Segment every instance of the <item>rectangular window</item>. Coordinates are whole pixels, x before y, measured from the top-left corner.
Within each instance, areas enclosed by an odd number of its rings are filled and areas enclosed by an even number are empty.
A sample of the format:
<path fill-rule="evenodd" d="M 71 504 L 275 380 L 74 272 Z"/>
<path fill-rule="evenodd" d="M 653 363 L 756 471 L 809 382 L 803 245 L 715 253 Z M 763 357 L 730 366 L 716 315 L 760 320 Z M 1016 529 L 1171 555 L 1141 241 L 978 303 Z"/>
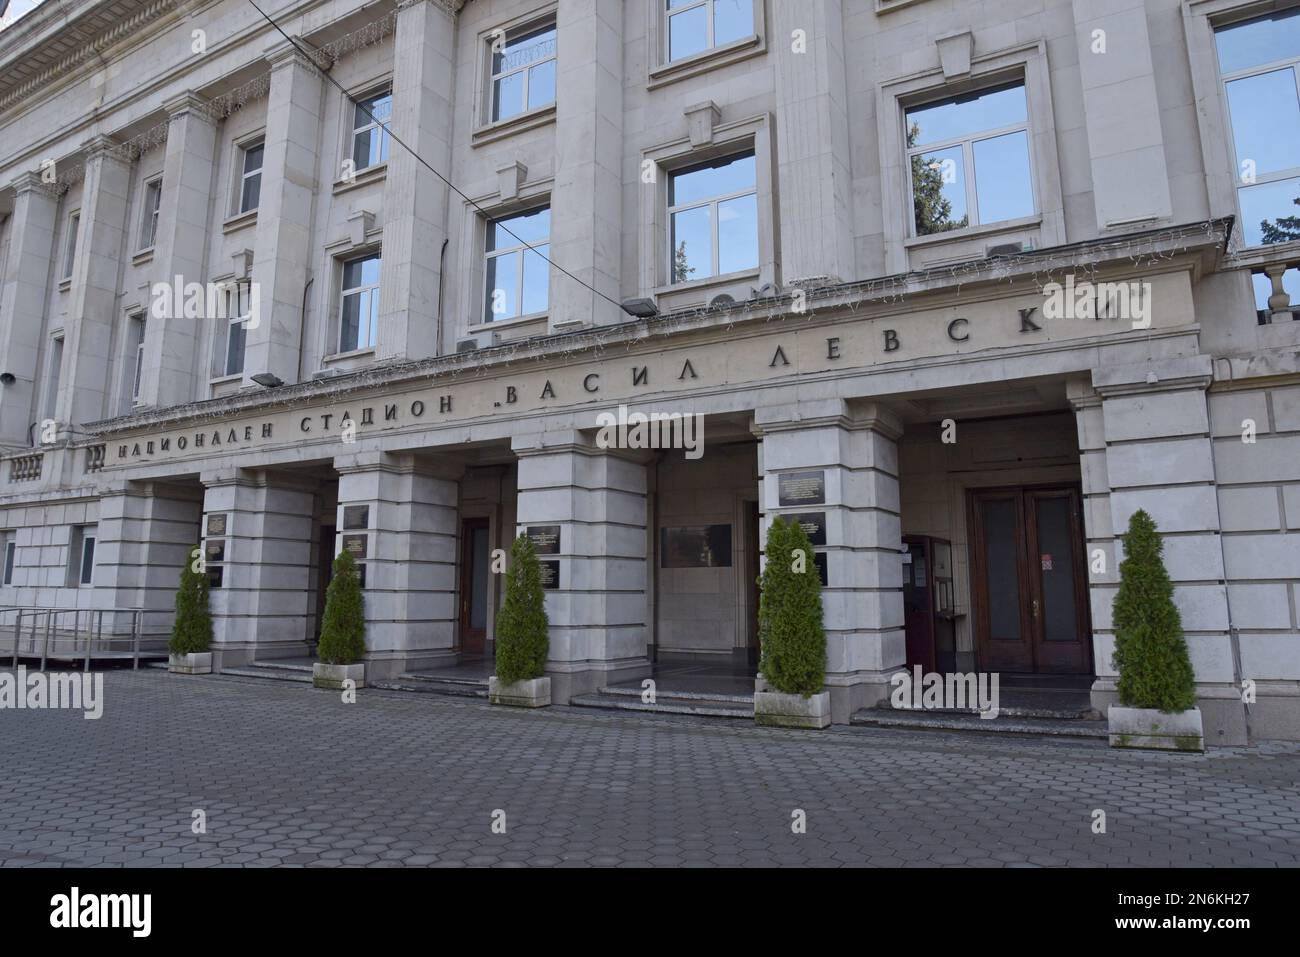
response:
<path fill-rule="evenodd" d="M 143 251 L 152 248 L 156 241 L 162 189 L 162 180 L 160 176 L 145 184 L 140 232 L 139 249 Z"/>
<path fill-rule="evenodd" d="M 77 249 L 80 218 L 80 211 L 72 213 L 69 217 L 67 228 L 67 237 L 65 241 L 65 249 L 63 274 L 62 279 L 68 279 L 72 277 Z"/>
<path fill-rule="evenodd" d="M 387 161 L 389 149 L 389 136 L 383 125 L 391 121 L 392 109 L 392 94 L 388 90 L 358 100 L 355 104 L 353 114 L 352 157 L 357 172 Z"/>
<path fill-rule="evenodd" d="M 251 316 L 251 280 L 240 280 L 225 284 L 223 316 L 219 318 L 218 339 L 214 353 L 216 360 L 214 372 L 219 377 L 243 374 L 246 345 L 247 324 Z"/>
<path fill-rule="evenodd" d="M 545 207 L 489 221 L 487 225 L 485 256 L 485 305 L 483 321 L 488 322 L 546 313 L 549 300 L 549 252 L 550 208 Z"/>
<path fill-rule="evenodd" d="M 242 214 L 258 208 L 260 201 L 260 189 L 264 152 L 264 143 L 246 145 L 241 151 L 241 176 L 239 190 L 239 203 L 237 212 Z"/>
<path fill-rule="evenodd" d="M 146 319 L 143 311 L 128 316 L 126 357 L 128 381 L 130 382 L 130 406 L 140 401 L 144 355 L 144 345 L 146 326 Z"/>
<path fill-rule="evenodd" d="M 915 234 L 921 236 L 1033 216 L 1035 208 L 1025 87 L 1020 82 L 907 109 L 905 117 Z"/>
<path fill-rule="evenodd" d="M 46 384 L 42 408 L 42 414 L 45 419 L 53 419 L 56 414 L 64 349 L 64 337 L 60 335 L 52 338 L 47 368 Z"/>
<path fill-rule="evenodd" d="M 3 576 L 0 580 L 0 584 L 9 585 L 13 584 L 13 577 L 16 558 L 16 542 L 8 536 L 4 536 L 3 565 Z"/>
<path fill-rule="evenodd" d="M 490 121 L 500 121 L 554 103 L 556 87 L 556 27 L 551 24 L 508 36 L 498 50 L 498 42 L 493 44 L 491 83 L 492 98 Z"/>
<path fill-rule="evenodd" d="M 1215 36 L 1235 152 L 1237 193 L 1245 245 L 1260 246 L 1300 239 L 1300 107 L 1300 9 L 1292 9 L 1220 28 Z"/>
<path fill-rule="evenodd" d="M 340 313 L 340 331 L 339 352 L 343 353 L 372 348 L 377 344 L 377 335 L 381 257 L 377 254 L 344 262 L 343 267 Z"/>
<path fill-rule="evenodd" d="M 69 552 L 69 587 L 92 584 L 97 530 L 95 526 L 79 526 L 72 529 Z"/>
<path fill-rule="evenodd" d="M 755 155 L 748 153 L 693 166 L 671 174 L 668 187 L 671 277 L 672 283 L 681 283 L 755 269 L 759 266 L 758 216 Z"/>
<path fill-rule="evenodd" d="M 751 36 L 755 33 L 753 0 L 660 0 L 665 3 L 667 58 L 669 62 L 686 58 Z"/>

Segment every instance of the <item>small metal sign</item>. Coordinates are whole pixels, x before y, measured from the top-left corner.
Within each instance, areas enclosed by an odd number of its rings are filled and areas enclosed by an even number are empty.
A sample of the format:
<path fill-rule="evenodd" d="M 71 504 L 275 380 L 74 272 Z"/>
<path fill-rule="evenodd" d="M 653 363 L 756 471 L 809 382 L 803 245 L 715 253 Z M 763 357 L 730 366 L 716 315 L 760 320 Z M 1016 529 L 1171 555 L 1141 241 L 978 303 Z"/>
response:
<path fill-rule="evenodd" d="M 207 520 L 207 536 L 224 536 L 227 532 L 227 522 L 228 516 L 222 513 L 208 515 Z"/>
<path fill-rule="evenodd" d="M 539 562 L 541 574 L 541 582 L 543 590 L 556 590 L 560 588 L 560 562 L 557 560 L 548 560 Z"/>
<path fill-rule="evenodd" d="M 824 553 L 814 553 L 814 564 L 817 569 L 821 585 L 825 588 L 828 584 L 828 554 Z"/>
<path fill-rule="evenodd" d="M 779 476 L 778 485 L 779 504 L 781 507 L 792 506 L 825 504 L 826 490 L 824 470 L 784 473 Z"/>
<path fill-rule="evenodd" d="M 546 526 L 528 526 L 526 533 L 528 538 L 532 540 L 535 551 L 538 555 L 555 555 L 561 553 L 561 525 L 548 525 Z"/>
<path fill-rule="evenodd" d="M 344 506 L 343 528 L 349 530 L 368 529 L 369 506 L 365 505 Z"/>
<path fill-rule="evenodd" d="M 800 525 L 808 536 L 811 544 L 815 547 L 827 545 L 826 522 L 826 512 L 810 512 L 808 513 L 793 513 L 784 516 L 786 521 Z"/>
<path fill-rule="evenodd" d="M 368 536 L 361 534 L 355 534 L 351 535 L 343 535 L 342 550 L 352 555 L 354 559 L 360 560 L 367 558 L 368 542 Z"/>
<path fill-rule="evenodd" d="M 224 540 L 208 541 L 206 544 L 206 562 L 211 563 L 221 562 L 225 560 L 225 554 L 226 544 Z"/>

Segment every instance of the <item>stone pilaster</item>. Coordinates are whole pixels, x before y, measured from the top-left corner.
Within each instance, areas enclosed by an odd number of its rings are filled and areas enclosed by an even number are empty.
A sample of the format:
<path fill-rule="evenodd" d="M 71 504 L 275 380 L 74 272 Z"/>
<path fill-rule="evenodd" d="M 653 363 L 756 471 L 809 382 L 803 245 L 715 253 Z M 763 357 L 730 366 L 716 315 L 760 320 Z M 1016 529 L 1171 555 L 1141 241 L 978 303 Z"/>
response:
<path fill-rule="evenodd" d="M 409 151 L 394 144 L 390 150 L 384 192 L 383 264 L 377 358 L 434 356 L 440 352 L 438 304 L 441 275 L 441 249 L 446 238 L 448 187 Z M 392 132 L 437 170 L 450 170 L 455 17 L 439 3 L 419 2 L 400 7 L 394 41 L 394 70 Z"/>
<path fill-rule="evenodd" d="M 410 454 L 395 455 L 378 452 L 359 452 L 335 457 L 335 469 L 340 473 L 336 553 L 351 541 L 364 541 L 365 555 L 356 559 L 365 566 L 365 604 L 368 676 L 391 677 L 407 670 L 454 664 L 457 652 L 458 525 L 459 467 L 440 467 L 420 463 Z M 364 525 L 360 525 L 358 518 L 364 511 Z"/>
<path fill-rule="evenodd" d="M 14 198 L 9 227 L 9 250 L 0 292 L 0 371 L 12 374 L 16 380 L 8 385 L 0 385 L 0 448 L 26 448 L 29 444 L 28 430 L 35 416 L 36 381 L 44 322 L 47 282 L 50 276 L 58 205 L 55 195 L 44 187 L 37 173 L 24 173 L 13 184 Z"/>
<path fill-rule="evenodd" d="M 111 409 L 109 394 L 114 362 L 111 350 L 112 335 L 117 315 L 119 276 L 127 218 L 130 165 L 107 137 L 98 137 L 87 146 L 80 223 L 80 236 L 75 256 L 68 309 L 70 324 L 65 336 L 64 372 L 56 415 L 61 427 L 102 419 Z"/>
<path fill-rule="evenodd" d="M 204 473 L 204 545 L 224 544 L 222 561 L 213 561 L 209 552 L 209 569 L 221 567 L 221 586 L 211 591 L 216 663 L 222 666 L 244 664 L 251 660 L 302 655 L 307 652 L 315 599 L 310 587 L 314 553 L 314 490 L 280 481 L 266 472 L 233 469 Z M 212 535 L 210 521 L 213 515 L 224 516 L 225 533 Z"/>
<path fill-rule="evenodd" d="M 779 184 L 782 275 L 786 281 L 825 275 L 841 281 L 861 274 L 855 263 L 852 219 L 849 129 L 843 38 L 843 0 L 812 0 L 796 4 L 778 3 L 772 5 L 774 43 L 771 47 L 780 120 L 775 128 Z M 806 49 L 794 49 L 795 30 L 804 32 Z"/>
<path fill-rule="evenodd" d="M 183 294 L 185 284 L 205 281 L 205 260 L 209 236 L 208 221 L 216 146 L 216 127 L 200 98 L 186 93 L 164 105 L 170 117 L 152 273 L 156 282 L 182 284 L 170 301 Z M 166 406 L 185 403 L 199 397 L 195 375 L 201 376 L 197 364 L 203 352 L 204 338 L 212 341 L 218 317 L 195 319 L 177 316 L 158 317 L 151 307 L 147 316 L 140 404 Z"/>
<path fill-rule="evenodd" d="M 520 534 L 530 526 L 559 526 L 560 534 L 559 554 L 541 558 L 559 563 L 558 587 L 547 592 L 546 607 L 550 622 L 550 649 L 546 673 L 552 677 L 553 699 L 561 703 L 616 681 L 628 680 L 649 674 L 647 644 L 646 465 L 597 448 L 582 432 L 565 432 L 518 436 L 512 442 L 518 461 L 517 523 Z"/>
<path fill-rule="evenodd" d="M 1215 469 L 1205 393 L 1211 374 L 1209 357 L 1197 356 L 1094 369 L 1091 392 L 1078 383 L 1071 385 L 1071 398 L 1079 418 L 1090 569 L 1089 585 L 1094 636 L 1094 705 L 1101 710 L 1116 702 L 1112 605 L 1118 586 L 1123 534 L 1133 513 L 1142 508 L 1154 518 L 1163 540 L 1165 558 L 1197 680 L 1198 704 L 1204 714 L 1207 743 L 1226 745 L 1245 743 L 1246 730 L 1229 619 Z M 1104 558 L 1105 572 L 1096 572 L 1098 548 Z"/>
<path fill-rule="evenodd" d="M 609 324 L 625 318 L 615 303 L 621 302 L 620 273 L 622 232 L 623 66 L 623 11 L 620 5 L 594 0 L 559 0 L 557 13 L 556 170 L 551 206 L 551 260 L 608 297 L 611 303 L 557 270 L 551 270 L 549 309 L 551 327 L 574 322 Z"/>
<path fill-rule="evenodd" d="M 320 142 L 321 79 L 316 67 L 286 42 L 267 55 L 272 65 L 267 107 L 266 134 L 252 280 L 258 287 L 260 310 L 249 323 L 246 342 L 245 378 L 268 371 L 289 384 L 298 381 L 301 343 L 301 310 L 313 247 L 312 211 Z"/>
<path fill-rule="evenodd" d="M 873 706 L 889 696 L 891 678 L 906 662 L 902 584 L 902 551 L 897 444 L 903 428 L 896 417 L 875 404 L 852 410 L 842 399 L 757 409 L 754 426 L 761 438 L 759 461 L 764 541 L 767 527 L 776 516 L 812 512 L 825 512 L 827 584 L 822 593 L 827 644 L 826 688 L 832 695 L 832 721 L 843 724 L 860 708 Z M 781 505 L 781 476 L 809 472 L 823 484 L 825 501 Z"/>

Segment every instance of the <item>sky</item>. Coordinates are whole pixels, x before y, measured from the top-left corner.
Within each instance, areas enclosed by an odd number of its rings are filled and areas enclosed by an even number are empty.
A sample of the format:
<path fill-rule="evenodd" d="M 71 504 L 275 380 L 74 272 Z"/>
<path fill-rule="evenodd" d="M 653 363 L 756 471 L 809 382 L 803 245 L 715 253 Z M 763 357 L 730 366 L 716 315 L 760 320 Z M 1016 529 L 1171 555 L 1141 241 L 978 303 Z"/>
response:
<path fill-rule="evenodd" d="M 42 0 L 10 0 L 8 8 L 0 20 L 0 29 L 6 27 L 23 15 L 29 12 L 39 4 Z M 0 0 L 0 6 L 4 5 L 3 0 Z"/>

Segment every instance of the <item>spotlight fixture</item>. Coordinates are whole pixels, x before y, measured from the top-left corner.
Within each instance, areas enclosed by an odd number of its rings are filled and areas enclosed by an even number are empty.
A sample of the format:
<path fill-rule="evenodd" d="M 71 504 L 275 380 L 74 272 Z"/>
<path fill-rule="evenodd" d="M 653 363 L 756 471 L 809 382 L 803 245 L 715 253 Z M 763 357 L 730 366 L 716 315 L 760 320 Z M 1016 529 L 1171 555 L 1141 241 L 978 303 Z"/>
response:
<path fill-rule="evenodd" d="M 0 372 L 0 385 L 11 385 L 16 381 L 16 377 L 10 372 Z"/>
<path fill-rule="evenodd" d="M 251 376 L 252 381 L 261 386 L 268 389 L 278 388 L 284 384 L 282 379 L 272 373 L 266 372 Z"/>
<path fill-rule="evenodd" d="M 637 318 L 650 318 L 659 314 L 654 300 L 647 298 L 636 298 L 623 301 L 621 307 L 625 313 Z"/>

